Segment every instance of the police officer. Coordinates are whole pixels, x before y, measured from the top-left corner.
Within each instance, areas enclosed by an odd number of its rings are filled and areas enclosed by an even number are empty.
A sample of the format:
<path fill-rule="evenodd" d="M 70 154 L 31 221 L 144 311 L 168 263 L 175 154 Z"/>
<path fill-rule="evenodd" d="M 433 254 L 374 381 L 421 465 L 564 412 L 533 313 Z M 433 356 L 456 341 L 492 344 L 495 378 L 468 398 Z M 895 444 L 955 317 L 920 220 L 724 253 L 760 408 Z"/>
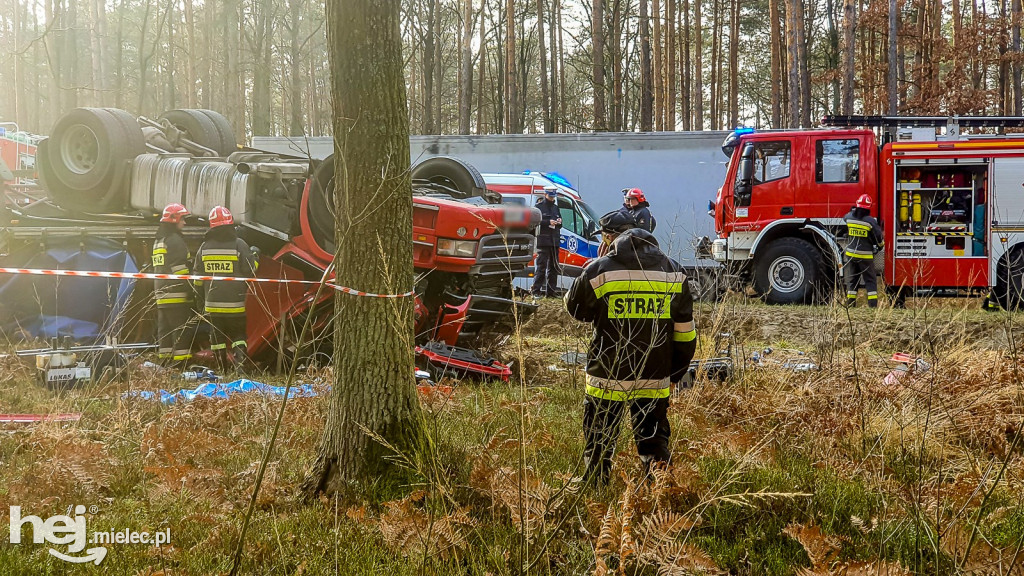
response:
<path fill-rule="evenodd" d="M 877 290 L 877 276 L 874 265 L 874 254 L 882 249 L 884 245 L 883 233 L 876 219 L 869 215 L 873 200 L 866 194 L 862 194 L 852 209 L 844 218 L 847 226 L 849 239 L 845 252 L 846 260 L 844 275 L 847 291 L 846 306 L 855 306 L 859 285 L 863 282 L 867 291 L 868 307 L 876 308 L 878 301 Z"/>
<path fill-rule="evenodd" d="M 221 370 L 231 367 L 237 369 L 247 361 L 246 350 L 246 307 L 247 283 L 240 281 L 218 280 L 195 283 L 203 288 L 205 316 L 212 326 L 211 349 L 216 353 Z M 216 206 L 209 214 L 209 229 L 195 259 L 195 268 L 199 274 L 207 276 L 234 277 L 254 277 L 258 266 L 258 253 L 237 236 L 231 212 L 226 207 Z"/>
<path fill-rule="evenodd" d="M 656 227 L 656 222 L 649 209 L 650 205 L 641 189 L 637 188 L 623 189 L 624 203 L 622 211 L 629 213 L 635 221 L 637 227 L 652 233 Z"/>
<path fill-rule="evenodd" d="M 562 218 L 556 202 L 557 190 L 553 188 L 545 189 L 544 197 L 537 202 L 536 206 L 541 212 L 541 219 L 537 240 L 537 251 L 534 280 L 531 292 L 535 299 L 544 296 L 553 297 L 557 296 L 557 286 L 559 274 L 558 255 Z"/>
<path fill-rule="evenodd" d="M 601 484 L 607 483 L 623 411 L 629 407 L 634 438 L 640 459 L 648 470 L 653 462 L 668 462 L 670 429 L 667 414 L 671 386 L 678 383 L 686 373 L 696 345 L 690 289 L 680 265 L 661 252 L 655 238 L 646 230 L 635 228 L 632 219 L 620 212 L 611 212 L 600 218 L 601 232 L 612 241 L 608 254 L 591 262 L 573 283 L 565 299 L 566 310 L 577 320 L 594 323 L 595 331 L 587 353 L 586 386 L 583 421 L 585 449 L 586 478 Z"/>
<path fill-rule="evenodd" d="M 154 297 L 157 309 L 158 357 L 163 365 L 175 365 L 187 362 L 191 357 L 191 347 L 195 332 L 193 318 L 194 291 L 187 279 L 159 279 L 155 281 Z M 152 265 L 155 273 L 185 276 L 190 274 L 191 255 L 182 234 L 186 218 L 190 213 L 183 204 L 173 203 L 164 207 L 152 253 Z"/>

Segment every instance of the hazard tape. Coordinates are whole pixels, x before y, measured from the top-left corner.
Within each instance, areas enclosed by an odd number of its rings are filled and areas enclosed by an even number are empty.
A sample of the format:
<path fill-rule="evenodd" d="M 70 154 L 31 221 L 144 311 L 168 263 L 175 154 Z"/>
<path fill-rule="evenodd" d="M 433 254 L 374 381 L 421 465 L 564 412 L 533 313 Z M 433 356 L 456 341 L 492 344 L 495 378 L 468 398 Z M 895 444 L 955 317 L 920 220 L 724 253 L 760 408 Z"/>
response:
<path fill-rule="evenodd" d="M 287 279 L 229 277 L 219 276 L 179 275 L 169 274 L 113 272 L 102 271 L 55 270 L 43 269 L 12 268 L 0 268 L 0 274 L 10 274 L 101 278 L 175 280 L 214 281 L 238 281 L 250 283 L 291 284 L 318 285 L 319 281 Z M 400 294 L 379 294 L 366 292 L 328 282 L 326 285 L 340 292 L 357 296 L 377 298 L 405 298 L 413 295 L 413 291 Z"/>

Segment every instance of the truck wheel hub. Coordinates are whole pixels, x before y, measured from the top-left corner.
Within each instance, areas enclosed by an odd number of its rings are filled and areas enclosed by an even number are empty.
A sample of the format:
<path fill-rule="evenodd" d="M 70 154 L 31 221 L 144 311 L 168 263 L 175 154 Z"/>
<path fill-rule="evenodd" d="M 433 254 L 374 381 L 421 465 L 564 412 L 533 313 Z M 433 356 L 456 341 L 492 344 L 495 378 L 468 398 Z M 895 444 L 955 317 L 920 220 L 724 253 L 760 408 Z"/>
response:
<path fill-rule="evenodd" d="M 797 290 L 803 285 L 805 277 L 805 272 L 802 263 L 794 257 L 790 256 L 785 256 L 775 260 L 772 264 L 769 271 L 769 278 L 772 289 L 778 292 L 789 293 Z"/>
<path fill-rule="evenodd" d="M 99 148 L 98 136 L 88 127 L 83 125 L 77 125 L 68 130 L 60 145 L 61 159 L 65 166 L 71 171 L 78 174 L 86 174 L 96 166 Z"/>

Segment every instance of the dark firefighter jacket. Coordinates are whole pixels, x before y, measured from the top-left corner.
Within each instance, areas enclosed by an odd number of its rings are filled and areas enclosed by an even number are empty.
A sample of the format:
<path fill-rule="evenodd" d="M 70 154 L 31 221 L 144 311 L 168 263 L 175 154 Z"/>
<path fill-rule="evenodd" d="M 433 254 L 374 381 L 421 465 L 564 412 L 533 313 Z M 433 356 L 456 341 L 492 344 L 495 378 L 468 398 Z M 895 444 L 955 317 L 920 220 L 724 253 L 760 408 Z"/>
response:
<path fill-rule="evenodd" d="M 849 241 L 846 250 L 846 255 L 852 258 L 865 259 L 873 259 L 875 251 L 883 247 L 883 233 L 876 219 L 869 215 L 865 209 L 853 208 L 844 218 L 847 226 Z"/>
<path fill-rule="evenodd" d="M 686 277 L 679 265 L 661 252 L 654 237 L 644 230 L 632 229 L 618 235 L 607 255 L 591 262 L 574 282 L 565 298 L 566 309 L 577 320 L 594 323 L 594 333 L 587 355 L 587 395 L 610 400 L 628 400 L 634 398 L 664 398 L 670 395 L 670 382 L 676 383 L 684 376 L 695 351 L 696 344 L 692 308 L 693 303 Z"/>
<path fill-rule="evenodd" d="M 656 222 L 649 209 L 649 205 L 647 202 L 643 202 L 634 207 L 630 211 L 638 228 L 644 229 L 649 232 L 653 232 L 656 227 Z"/>
<path fill-rule="evenodd" d="M 541 212 L 541 220 L 537 240 L 537 247 L 558 247 L 560 243 L 560 233 L 561 225 L 551 227 L 550 221 L 559 219 L 561 215 L 556 202 L 549 202 L 545 197 L 537 202 L 536 206 Z"/>
<path fill-rule="evenodd" d="M 236 236 L 234 229 L 228 225 L 209 230 L 195 258 L 195 269 L 197 274 L 211 276 L 238 277 L 254 277 L 258 265 L 248 245 Z M 196 285 L 203 288 L 205 313 L 213 315 L 229 315 L 244 314 L 247 289 L 247 283 L 240 281 L 197 281 Z"/>
<path fill-rule="evenodd" d="M 161 274 L 169 274 L 185 276 L 189 275 L 191 255 L 182 235 L 172 224 L 172 228 L 168 230 L 161 226 L 160 236 L 156 239 L 153 246 L 152 259 L 154 273 Z M 193 300 L 193 288 L 186 279 L 174 280 L 163 280 L 157 279 L 154 294 L 158 308 L 181 306 L 190 306 Z"/>

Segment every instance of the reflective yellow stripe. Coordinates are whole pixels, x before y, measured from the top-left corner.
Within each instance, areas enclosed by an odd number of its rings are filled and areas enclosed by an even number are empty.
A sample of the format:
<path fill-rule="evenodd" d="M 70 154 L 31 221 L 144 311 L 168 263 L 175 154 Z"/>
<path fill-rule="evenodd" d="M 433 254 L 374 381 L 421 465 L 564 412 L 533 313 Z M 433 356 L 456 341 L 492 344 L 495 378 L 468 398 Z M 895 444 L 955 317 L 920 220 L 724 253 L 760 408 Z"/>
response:
<path fill-rule="evenodd" d="M 667 398 L 670 394 L 670 388 L 652 389 L 644 389 L 628 391 L 621 391 L 607 390 L 588 385 L 586 387 L 586 394 L 596 398 L 614 401 L 626 401 L 634 399 L 648 399 Z"/>
<path fill-rule="evenodd" d="M 878 297 L 877 294 L 871 295 L 870 293 L 867 297 L 868 300 L 877 300 Z"/>
<path fill-rule="evenodd" d="M 595 295 L 598 299 L 611 292 L 641 292 L 661 294 L 678 293 L 682 291 L 683 282 L 670 282 L 646 280 L 615 280 L 608 281 L 595 288 Z"/>
<path fill-rule="evenodd" d="M 853 253 L 847 250 L 846 255 L 853 258 L 864 259 L 873 259 L 875 255 L 871 254 L 867 254 Z"/>
<path fill-rule="evenodd" d="M 235 255 L 210 255 L 204 254 L 202 257 L 202 261 L 237 261 L 239 256 Z"/>
<path fill-rule="evenodd" d="M 693 341 L 696 337 L 696 330 L 691 330 L 687 332 L 675 332 L 673 335 L 673 341 L 678 342 L 686 342 Z"/>
<path fill-rule="evenodd" d="M 183 297 L 181 298 L 167 298 L 157 299 L 156 302 L 158 305 L 165 304 L 178 304 L 190 302 L 190 299 Z"/>
<path fill-rule="evenodd" d="M 233 314 L 240 313 L 245 313 L 245 306 L 239 307 L 232 307 L 228 308 L 216 307 L 206 307 L 204 311 L 211 313 Z"/>
<path fill-rule="evenodd" d="M 188 360 L 192 358 L 192 354 L 188 353 L 190 354 L 174 355 L 172 358 L 173 361 L 181 361 Z"/>
<path fill-rule="evenodd" d="M 226 349 L 228 345 L 224 344 L 214 344 L 210 346 L 211 351 L 212 350 L 219 350 Z"/>
<path fill-rule="evenodd" d="M 166 254 L 167 252 L 166 248 L 154 248 L 153 250 L 153 254 Z"/>
<path fill-rule="evenodd" d="M 614 294 L 609 297 L 608 304 L 608 317 L 615 319 L 654 319 L 671 318 L 670 305 L 671 295 L 657 295 L 628 293 L 626 294 Z"/>
<path fill-rule="evenodd" d="M 240 341 L 235 341 L 231 343 L 232 347 L 248 346 L 247 345 L 247 341 L 245 340 L 238 340 Z"/>

